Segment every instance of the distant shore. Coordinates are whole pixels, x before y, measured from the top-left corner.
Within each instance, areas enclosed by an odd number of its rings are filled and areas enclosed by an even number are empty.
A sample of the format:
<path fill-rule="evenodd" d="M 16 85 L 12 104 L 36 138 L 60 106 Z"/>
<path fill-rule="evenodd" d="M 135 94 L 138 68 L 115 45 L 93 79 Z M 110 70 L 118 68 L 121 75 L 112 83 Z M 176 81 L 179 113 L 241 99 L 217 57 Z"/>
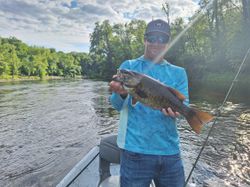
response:
<path fill-rule="evenodd" d="M 46 76 L 41 79 L 40 77 L 34 76 L 15 76 L 14 78 L 10 77 L 0 77 L 0 83 L 11 82 L 25 81 L 40 80 L 56 80 L 69 79 L 61 76 Z M 81 76 L 77 76 L 74 78 L 80 79 L 84 77 Z"/>

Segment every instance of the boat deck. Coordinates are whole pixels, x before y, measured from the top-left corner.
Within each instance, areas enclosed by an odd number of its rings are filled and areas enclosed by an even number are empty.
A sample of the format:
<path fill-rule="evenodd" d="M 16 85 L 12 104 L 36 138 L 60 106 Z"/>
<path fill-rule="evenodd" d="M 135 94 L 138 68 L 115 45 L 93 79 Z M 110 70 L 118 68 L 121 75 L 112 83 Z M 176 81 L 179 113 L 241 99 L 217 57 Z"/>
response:
<path fill-rule="evenodd" d="M 92 148 L 86 156 L 71 170 L 57 186 L 58 187 L 94 187 L 98 185 L 99 179 L 99 170 L 98 172 L 99 164 L 99 147 L 97 146 L 93 148 Z M 111 164 L 110 171 L 112 176 L 113 175 L 119 175 L 119 168 L 120 168 L 118 164 Z"/>

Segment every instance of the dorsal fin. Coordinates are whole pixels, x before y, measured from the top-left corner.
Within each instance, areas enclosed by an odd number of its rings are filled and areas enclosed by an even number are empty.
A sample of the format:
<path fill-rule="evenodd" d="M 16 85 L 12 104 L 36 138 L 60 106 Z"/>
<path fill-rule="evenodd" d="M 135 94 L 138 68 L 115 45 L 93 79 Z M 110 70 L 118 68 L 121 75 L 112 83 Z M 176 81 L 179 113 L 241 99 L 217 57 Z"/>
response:
<path fill-rule="evenodd" d="M 170 87 L 167 88 L 170 90 L 171 94 L 172 93 L 178 98 L 182 101 L 186 100 L 185 99 L 185 96 L 183 94 L 176 90 Z"/>

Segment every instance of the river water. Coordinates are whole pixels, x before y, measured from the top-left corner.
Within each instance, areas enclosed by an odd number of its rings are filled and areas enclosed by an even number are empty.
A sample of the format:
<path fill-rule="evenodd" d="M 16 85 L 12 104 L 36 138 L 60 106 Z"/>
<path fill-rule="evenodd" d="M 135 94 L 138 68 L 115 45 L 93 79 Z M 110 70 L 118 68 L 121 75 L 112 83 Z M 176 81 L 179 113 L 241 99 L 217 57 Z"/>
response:
<path fill-rule="evenodd" d="M 0 83 L 0 186 L 47 186 L 55 186 L 80 159 L 95 145 L 99 142 L 101 137 L 116 133 L 117 127 L 118 114 L 110 105 L 108 101 L 109 92 L 106 82 L 86 80 L 72 80 L 70 81 L 60 80 L 52 81 L 42 81 L 7 83 Z M 218 118 L 211 135 L 190 180 L 198 186 L 250 186 L 250 165 L 249 160 L 250 138 L 250 106 L 242 103 L 236 103 L 228 102 L 221 112 L 221 116 Z M 186 177 L 188 175 L 208 132 L 212 125 L 212 123 L 205 126 L 202 134 L 198 136 L 192 132 L 184 119 L 179 119 L 178 128 L 180 133 L 182 154 L 184 162 Z M 220 103 L 214 98 L 212 103 L 200 98 L 197 100 L 192 100 L 192 104 L 204 110 L 210 111 L 215 114 Z"/>

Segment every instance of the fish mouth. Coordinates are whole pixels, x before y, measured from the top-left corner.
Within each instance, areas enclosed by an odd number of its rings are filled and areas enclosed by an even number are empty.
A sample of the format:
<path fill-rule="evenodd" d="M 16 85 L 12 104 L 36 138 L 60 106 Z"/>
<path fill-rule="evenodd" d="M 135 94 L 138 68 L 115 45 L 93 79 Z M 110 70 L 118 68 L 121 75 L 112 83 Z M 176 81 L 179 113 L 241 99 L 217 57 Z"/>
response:
<path fill-rule="evenodd" d="M 120 82 L 122 85 L 124 81 L 120 78 L 120 77 L 116 76 L 112 78 L 112 81 Z"/>
<path fill-rule="evenodd" d="M 124 78 L 121 72 L 119 71 L 121 70 L 117 70 L 117 74 L 112 78 L 112 81 L 120 82 L 122 85 L 124 81 Z"/>
<path fill-rule="evenodd" d="M 131 71 L 130 71 L 123 69 L 118 69 L 117 72 L 116 76 L 112 78 L 113 81 L 122 82 L 120 83 L 125 83 L 126 82 L 126 78 L 134 75 L 133 74 Z"/>
<path fill-rule="evenodd" d="M 131 70 L 122 69 L 118 69 L 117 72 L 116 76 L 115 76 L 111 79 L 114 81 L 120 82 L 123 86 L 129 87 L 127 88 L 132 88 L 134 87 L 138 84 L 138 80 L 136 74 L 137 76 L 136 72 L 130 71 Z"/>

